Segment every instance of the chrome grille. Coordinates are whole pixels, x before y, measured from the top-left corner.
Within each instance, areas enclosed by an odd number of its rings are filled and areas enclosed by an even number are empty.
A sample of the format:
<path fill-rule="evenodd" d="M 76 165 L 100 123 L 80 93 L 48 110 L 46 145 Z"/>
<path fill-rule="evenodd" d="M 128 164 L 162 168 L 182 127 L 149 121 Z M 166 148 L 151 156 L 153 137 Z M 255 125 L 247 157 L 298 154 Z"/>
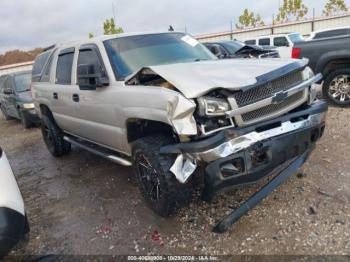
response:
<path fill-rule="evenodd" d="M 242 120 L 245 122 L 249 122 L 254 120 L 258 120 L 272 114 L 280 111 L 290 106 L 298 101 L 303 98 L 304 94 L 304 91 L 302 91 L 297 93 L 286 98 L 285 100 L 278 104 L 272 104 L 252 111 L 242 114 Z"/>
<path fill-rule="evenodd" d="M 256 88 L 254 88 L 245 92 L 238 92 L 233 95 L 237 103 L 238 107 L 242 107 L 259 101 L 268 97 L 269 97 L 275 93 L 280 91 L 284 91 L 302 82 L 302 74 L 301 70 L 296 72 L 292 73 L 277 79 L 269 82 Z"/>

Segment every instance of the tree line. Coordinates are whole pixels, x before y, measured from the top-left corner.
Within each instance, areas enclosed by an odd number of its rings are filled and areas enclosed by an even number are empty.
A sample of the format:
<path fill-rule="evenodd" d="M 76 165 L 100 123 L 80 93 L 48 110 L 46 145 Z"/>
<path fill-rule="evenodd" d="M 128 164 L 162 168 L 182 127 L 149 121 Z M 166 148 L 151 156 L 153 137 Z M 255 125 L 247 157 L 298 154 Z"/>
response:
<path fill-rule="evenodd" d="M 282 4 L 279 8 L 276 18 L 273 18 L 273 24 L 293 21 L 297 21 L 307 16 L 309 10 L 302 0 L 283 0 Z M 236 26 L 237 29 L 245 29 L 243 28 L 262 26 L 266 24 L 262 19 L 260 15 L 255 13 L 251 11 L 246 8 L 240 16 L 238 20 L 240 22 Z M 330 16 L 343 13 L 348 11 L 348 8 L 344 0 L 328 0 L 323 9 L 322 14 L 325 16 Z"/>

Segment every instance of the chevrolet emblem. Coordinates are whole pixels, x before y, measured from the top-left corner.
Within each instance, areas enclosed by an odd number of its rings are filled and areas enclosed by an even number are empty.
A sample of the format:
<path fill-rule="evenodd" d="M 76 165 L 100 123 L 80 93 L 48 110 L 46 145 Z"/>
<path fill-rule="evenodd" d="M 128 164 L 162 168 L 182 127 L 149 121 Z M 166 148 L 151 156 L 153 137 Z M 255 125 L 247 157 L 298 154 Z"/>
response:
<path fill-rule="evenodd" d="M 275 94 L 272 99 L 272 103 L 274 104 L 278 104 L 284 101 L 286 97 L 287 99 L 288 95 L 288 92 L 279 92 Z"/>

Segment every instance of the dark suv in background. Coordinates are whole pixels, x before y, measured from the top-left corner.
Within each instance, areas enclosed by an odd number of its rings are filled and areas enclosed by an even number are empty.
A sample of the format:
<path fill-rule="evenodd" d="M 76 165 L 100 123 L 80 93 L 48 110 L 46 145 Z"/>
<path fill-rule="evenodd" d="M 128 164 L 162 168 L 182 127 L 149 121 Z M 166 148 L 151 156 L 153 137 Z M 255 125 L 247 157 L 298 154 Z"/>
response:
<path fill-rule="evenodd" d="M 39 119 L 36 113 L 33 102 L 30 88 L 31 80 L 31 71 L 24 71 L 0 76 L 0 105 L 1 111 L 7 121 L 8 119 L 15 118 L 21 120 L 22 124 L 25 128 L 29 128 L 35 124 L 39 123 Z"/>

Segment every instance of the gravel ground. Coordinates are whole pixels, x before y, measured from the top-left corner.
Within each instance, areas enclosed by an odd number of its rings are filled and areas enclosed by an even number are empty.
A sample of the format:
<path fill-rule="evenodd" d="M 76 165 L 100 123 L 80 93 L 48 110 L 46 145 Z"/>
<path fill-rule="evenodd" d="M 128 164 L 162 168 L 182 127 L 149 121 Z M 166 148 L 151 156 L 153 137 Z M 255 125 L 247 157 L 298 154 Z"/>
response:
<path fill-rule="evenodd" d="M 198 197 L 175 217 L 169 219 L 159 218 L 145 206 L 137 188 L 131 169 L 114 164 L 75 147 L 69 155 L 58 159 L 51 157 L 45 147 L 38 128 L 24 130 L 19 122 L 0 119 L 0 144 L 5 150 L 16 176 L 25 201 L 31 229 L 29 241 L 12 251 L 10 255 L 45 255 L 49 254 L 92 255 L 127 255 L 166 254 L 179 255 L 222 254 L 309 255 L 350 254 L 350 186 L 348 142 L 350 138 L 350 110 L 330 107 L 328 115 L 326 131 L 309 160 L 303 167 L 299 175 L 294 175 L 260 204 L 237 222 L 229 231 L 223 234 L 212 233 L 211 229 L 217 220 L 257 190 L 261 185 L 252 186 L 219 194 L 211 205 L 202 202 Z"/>

